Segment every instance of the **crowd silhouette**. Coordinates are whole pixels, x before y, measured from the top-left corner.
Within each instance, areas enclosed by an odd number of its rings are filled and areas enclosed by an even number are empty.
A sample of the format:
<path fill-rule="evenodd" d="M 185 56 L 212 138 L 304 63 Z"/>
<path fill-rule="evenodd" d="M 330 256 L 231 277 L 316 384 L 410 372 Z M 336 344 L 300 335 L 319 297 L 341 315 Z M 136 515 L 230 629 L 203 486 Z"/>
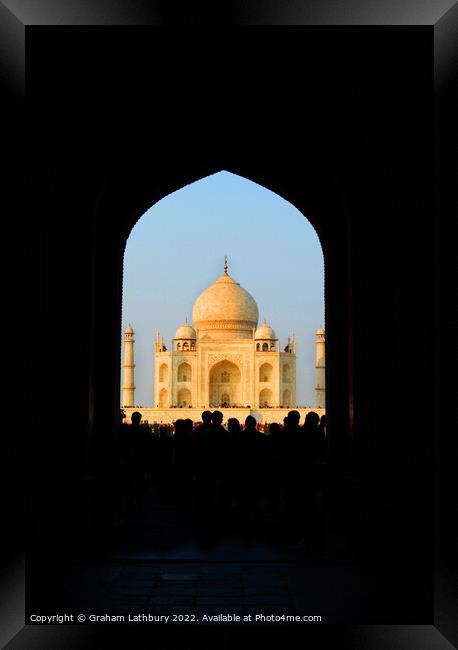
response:
<path fill-rule="evenodd" d="M 316 536 L 323 522 L 323 480 L 326 463 L 326 418 L 312 411 L 307 414 L 301 426 L 299 412 L 292 409 L 284 419 L 283 425 L 272 423 L 262 431 L 253 416 L 248 416 L 243 425 L 235 418 L 228 418 L 227 427 L 223 426 L 223 413 L 217 411 L 203 411 L 201 422 L 195 423 L 190 419 L 179 419 L 172 425 L 152 426 L 141 422 L 141 412 L 133 412 L 130 425 L 120 422 L 120 458 L 124 476 L 126 506 L 138 510 L 143 508 L 146 490 L 152 487 L 157 493 L 161 506 L 181 508 L 192 513 L 198 525 L 205 526 L 215 521 L 236 523 L 242 530 L 262 528 L 266 520 L 275 516 L 291 548 L 307 547 L 307 541 Z"/>

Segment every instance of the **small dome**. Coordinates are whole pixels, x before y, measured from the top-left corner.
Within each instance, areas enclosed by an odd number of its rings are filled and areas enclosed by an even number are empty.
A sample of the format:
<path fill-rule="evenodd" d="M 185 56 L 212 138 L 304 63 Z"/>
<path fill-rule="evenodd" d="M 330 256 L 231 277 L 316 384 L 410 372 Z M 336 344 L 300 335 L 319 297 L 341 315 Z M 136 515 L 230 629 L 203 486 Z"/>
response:
<path fill-rule="evenodd" d="M 125 334 L 133 334 L 134 332 L 134 331 L 131 325 L 129 324 L 127 328 L 125 330 Z"/>
<path fill-rule="evenodd" d="M 256 330 L 255 335 L 255 339 L 276 339 L 276 335 L 274 331 L 267 323 L 264 323 L 260 325 L 260 327 Z"/>
<path fill-rule="evenodd" d="M 175 335 L 175 339 L 196 339 L 196 333 L 194 329 L 190 324 L 186 323 L 185 323 L 178 328 Z"/>
<path fill-rule="evenodd" d="M 316 332 L 317 335 L 324 335 L 325 333 L 325 331 L 321 326 Z"/>

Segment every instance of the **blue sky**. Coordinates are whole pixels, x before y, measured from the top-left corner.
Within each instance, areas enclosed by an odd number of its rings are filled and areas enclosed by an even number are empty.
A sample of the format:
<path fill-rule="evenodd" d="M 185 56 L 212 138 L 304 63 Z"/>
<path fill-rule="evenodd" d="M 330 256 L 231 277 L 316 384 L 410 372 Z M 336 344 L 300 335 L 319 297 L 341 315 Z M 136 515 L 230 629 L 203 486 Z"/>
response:
<path fill-rule="evenodd" d="M 151 207 L 136 224 L 128 238 L 124 260 L 122 330 L 130 323 L 135 331 L 135 367 L 136 405 L 153 406 L 153 356 L 155 332 L 160 331 L 168 348 L 177 328 L 187 319 L 191 322 L 193 304 L 199 294 L 223 272 L 224 256 L 228 257 L 228 273 L 254 297 L 258 305 L 261 323 L 265 318 L 274 329 L 283 349 L 292 330 L 296 331 L 297 349 L 297 405 L 314 405 L 315 330 L 324 323 L 324 273 L 322 249 L 315 231 L 307 219 L 291 204 L 267 189 L 242 177 L 224 171 L 204 178 L 169 195 Z"/>

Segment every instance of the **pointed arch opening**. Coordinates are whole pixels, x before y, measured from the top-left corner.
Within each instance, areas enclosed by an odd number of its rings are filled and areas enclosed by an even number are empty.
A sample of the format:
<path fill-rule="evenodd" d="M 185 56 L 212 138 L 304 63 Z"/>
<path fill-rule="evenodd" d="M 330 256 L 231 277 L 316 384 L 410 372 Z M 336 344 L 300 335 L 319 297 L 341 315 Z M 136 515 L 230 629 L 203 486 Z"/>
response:
<path fill-rule="evenodd" d="M 169 406 L 169 394 L 167 389 L 164 388 L 160 390 L 159 395 L 159 402 L 158 406 L 161 408 L 168 408 Z"/>
<path fill-rule="evenodd" d="M 166 382 L 168 381 L 169 369 L 167 364 L 163 363 L 160 365 L 159 372 L 159 382 Z"/>
<path fill-rule="evenodd" d="M 282 366 L 282 379 L 283 383 L 290 383 L 291 381 L 291 367 L 289 363 L 287 363 Z"/>
<path fill-rule="evenodd" d="M 273 395 L 271 390 L 267 388 L 264 388 L 264 389 L 260 391 L 259 398 L 259 406 L 262 408 L 269 407 L 273 406 Z"/>
<path fill-rule="evenodd" d="M 242 399 L 241 372 L 236 364 L 228 360 L 222 360 L 211 367 L 209 375 L 209 407 L 216 407 L 224 405 L 222 404 L 233 405 L 242 405 Z"/>
<path fill-rule="evenodd" d="M 177 395 L 177 399 L 178 407 L 184 407 L 191 406 L 191 391 L 187 388 L 182 388 L 178 391 Z"/>
<path fill-rule="evenodd" d="M 291 391 L 289 388 L 283 390 L 283 394 L 282 405 L 286 407 L 290 407 L 292 402 L 292 396 Z"/>
<path fill-rule="evenodd" d="M 186 362 L 179 364 L 177 371 L 177 382 L 192 382 L 192 368 L 190 364 Z"/>
<path fill-rule="evenodd" d="M 201 288 L 209 285 L 208 277 L 216 277 L 221 273 L 222 257 L 218 253 L 218 243 L 223 243 L 228 256 L 229 271 L 253 295 L 275 331 L 284 330 L 283 341 L 295 330 L 297 334 L 296 368 L 290 379 L 284 378 L 285 382 L 295 381 L 299 403 L 313 403 L 315 391 L 314 376 L 314 333 L 318 325 L 324 321 L 324 260 L 318 230 L 294 205 L 270 188 L 270 184 L 232 171 L 220 170 L 215 173 L 200 177 L 163 197 L 142 215 L 130 232 L 125 251 L 125 273 L 123 297 L 129 299 L 129 285 L 136 288 L 138 300 L 124 309 L 137 310 L 129 320 L 150 319 L 148 328 L 161 331 L 161 340 L 167 343 L 165 327 L 170 338 L 178 323 L 183 322 L 183 310 L 192 313 L 193 301 Z M 136 374 L 137 394 L 142 393 L 146 404 L 153 388 L 147 386 L 153 375 L 145 362 L 150 353 L 144 343 L 149 337 L 139 337 L 136 352 L 137 363 Z M 157 285 L 158 303 L 142 298 L 149 294 L 153 296 L 151 281 L 136 271 L 130 280 L 127 276 L 131 264 L 145 268 L 148 263 L 154 268 L 168 268 L 167 273 L 161 275 Z M 269 265 L 261 264 L 258 282 L 251 266 L 250 228 Z M 270 371 L 267 379 L 247 375 L 243 380 L 252 386 L 246 390 L 243 399 L 238 388 L 230 402 L 255 402 L 254 385 L 256 381 L 271 382 Z M 257 210 L 249 220 L 231 204 L 235 197 L 241 197 L 265 207 L 267 211 Z M 199 340 L 172 342 L 170 355 L 178 351 L 200 355 Z M 279 342 L 262 340 L 252 343 L 256 352 L 283 355 Z M 195 386 L 202 406 L 221 403 L 221 395 L 216 396 L 204 387 Z M 200 336 L 200 341 L 223 340 L 223 333 L 211 328 Z M 302 309 L 297 309 L 297 287 L 301 287 L 307 301 Z M 184 206 L 188 199 L 194 227 L 189 231 Z M 210 271 L 202 262 L 202 249 L 215 268 Z M 198 381 L 197 372 L 189 379 L 183 379 L 179 370 L 174 381 Z M 288 222 L 288 228 L 277 230 L 277 217 Z M 258 227 L 270 212 L 269 227 Z M 208 207 L 202 208 L 204 195 L 212 197 Z M 169 267 L 170 250 L 174 251 L 174 265 Z M 186 231 L 186 239 L 176 237 L 176 233 Z M 208 251 L 215 251 L 215 259 L 208 257 Z M 148 250 L 147 241 L 157 248 Z M 144 288 L 138 289 L 138 282 L 144 282 Z M 173 302 L 164 297 L 173 295 Z M 134 239 L 139 243 L 135 252 Z M 156 237 L 160 227 L 161 239 Z M 277 237 L 270 237 L 273 229 Z M 299 264 L 300 258 L 307 262 Z M 216 205 L 219 196 L 222 200 Z"/>
<path fill-rule="evenodd" d="M 259 382 L 272 382 L 273 378 L 273 369 L 272 365 L 268 363 L 265 363 L 260 366 L 259 373 Z"/>

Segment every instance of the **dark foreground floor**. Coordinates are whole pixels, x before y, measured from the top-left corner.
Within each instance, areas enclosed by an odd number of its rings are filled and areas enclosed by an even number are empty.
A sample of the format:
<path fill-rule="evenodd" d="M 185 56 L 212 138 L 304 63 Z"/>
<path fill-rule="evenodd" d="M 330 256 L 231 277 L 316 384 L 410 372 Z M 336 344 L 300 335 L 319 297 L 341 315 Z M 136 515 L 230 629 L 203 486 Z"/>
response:
<path fill-rule="evenodd" d="M 404 561 L 394 563 L 383 556 L 383 549 L 362 560 L 355 558 L 351 551 L 351 540 L 340 532 L 325 527 L 324 534 L 318 538 L 312 535 L 306 548 L 292 550 L 283 534 L 281 514 L 265 516 L 264 525 L 243 531 L 233 522 L 214 522 L 207 526 L 197 525 L 192 511 L 173 504 L 160 508 L 155 491 L 150 489 L 144 509 L 131 515 L 105 548 L 82 561 L 35 567 L 28 575 L 27 614 L 49 615 L 66 613 L 83 614 L 89 623 L 91 616 L 120 616 L 119 622 L 129 623 L 129 615 L 169 616 L 167 623 L 212 624 L 206 617 L 224 615 L 247 617 L 244 623 L 267 622 L 262 616 L 317 616 L 322 618 L 301 623 L 317 625 L 328 623 L 357 624 L 429 624 L 431 615 L 430 584 L 425 578 L 424 568 Z"/>

